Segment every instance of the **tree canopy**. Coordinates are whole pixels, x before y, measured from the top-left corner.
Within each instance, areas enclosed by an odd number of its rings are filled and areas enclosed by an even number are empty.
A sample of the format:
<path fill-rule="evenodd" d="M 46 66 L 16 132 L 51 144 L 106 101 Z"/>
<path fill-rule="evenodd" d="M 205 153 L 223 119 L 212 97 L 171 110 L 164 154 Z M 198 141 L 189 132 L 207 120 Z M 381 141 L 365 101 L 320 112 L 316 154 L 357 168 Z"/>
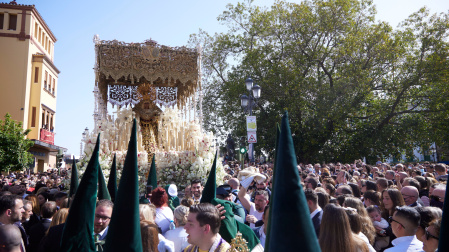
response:
<path fill-rule="evenodd" d="M 10 115 L 6 113 L 5 120 L 0 120 L 0 171 L 19 171 L 31 164 L 33 155 L 27 151 L 33 146 L 34 142 L 26 138 L 27 134 L 31 131 L 29 129 L 23 130 L 22 126 L 22 122 L 18 122 L 12 119 Z"/>
<path fill-rule="evenodd" d="M 426 151 L 432 142 L 447 146 L 449 123 L 449 46 L 448 42 L 449 12 L 431 15 L 427 9 L 423 8 L 412 14 L 395 29 L 385 22 L 375 20 L 376 10 L 371 0 L 308 0 L 298 4 L 279 1 L 269 8 L 254 6 L 252 1 L 231 5 L 217 19 L 228 28 L 227 32 L 211 35 L 204 31 L 191 35 L 191 44 L 201 44 L 203 48 L 203 105 L 205 128 L 219 135 L 231 131 L 234 136 L 244 136 L 246 131 L 244 113 L 240 107 L 239 95 L 247 93 L 243 82 L 250 75 L 263 90 L 254 113 L 257 117 L 258 131 L 258 142 L 255 146 L 256 151 L 264 150 L 271 153 L 275 146 L 275 123 L 279 121 L 284 109 L 289 111 L 291 128 L 299 162 L 348 161 L 364 157 L 374 161 L 377 157 L 398 156 L 417 147 Z"/>

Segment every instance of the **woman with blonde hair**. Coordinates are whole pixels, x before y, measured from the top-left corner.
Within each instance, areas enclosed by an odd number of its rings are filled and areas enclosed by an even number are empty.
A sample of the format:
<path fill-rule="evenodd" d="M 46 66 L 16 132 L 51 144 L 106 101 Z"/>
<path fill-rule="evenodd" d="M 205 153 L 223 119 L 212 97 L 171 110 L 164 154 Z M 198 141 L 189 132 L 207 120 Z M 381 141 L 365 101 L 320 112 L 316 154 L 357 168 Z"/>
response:
<path fill-rule="evenodd" d="M 143 220 L 149 221 L 154 223 L 154 217 L 156 213 L 156 209 L 154 205 L 152 204 L 139 204 L 139 210 L 141 222 Z"/>
<path fill-rule="evenodd" d="M 361 232 L 367 237 L 370 243 L 370 244 L 374 244 L 375 239 L 376 235 L 376 230 L 370 218 L 368 213 L 365 208 L 363 203 L 360 199 L 353 197 L 347 197 L 349 198 L 345 198 L 344 205 L 346 207 L 350 207 L 356 209 L 358 214 L 359 214 L 361 223 L 362 223 L 362 228 Z"/>
<path fill-rule="evenodd" d="M 181 205 L 174 209 L 174 223 L 176 227 L 175 229 L 167 231 L 165 234 L 165 238 L 173 242 L 175 248 L 175 252 L 182 252 L 189 244 L 187 240 L 188 235 L 185 230 L 184 226 L 187 222 L 187 217 L 189 213 L 189 208 L 185 206 Z"/>
<path fill-rule="evenodd" d="M 22 225 L 24 226 L 26 232 L 29 232 L 29 228 L 35 224 L 39 223 L 41 218 L 40 217 L 40 206 L 36 195 L 28 195 L 24 198 L 32 203 L 32 210 L 33 214 L 30 216 L 30 220 Z"/>
<path fill-rule="evenodd" d="M 70 208 L 62 208 L 54 214 L 50 223 L 49 229 L 46 231 L 46 235 L 47 235 L 49 230 L 51 227 L 65 223 L 66 220 L 68 215 L 69 209 Z"/>
<path fill-rule="evenodd" d="M 168 240 L 159 232 L 160 228 L 155 222 L 156 214 L 156 209 L 155 205 L 151 204 L 139 204 L 139 208 L 141 223 L 141 232 L 143 248 L 144 252 L 151 251 L 149 252 L 160 251 L 160 252 L 167 251 L 174 251 L 174 246 L 173 242 Z M 154 228 L 156 229 L 156 233 L 157 235 L 155 239 L 154 235 Z M 156 245 L 156 251 L 154 249 Z"/>
<path fill-rule="evenodd" d="M 325 208 L 323 212 L 321 224 L 320 228 L 319 243 L 322 252 L 369 252 L 368 248 L 365 242 L 354 234 L 351 229 L 348 217 L 343 208 L 338 206 L 334 204 L 328 204 Z"/>

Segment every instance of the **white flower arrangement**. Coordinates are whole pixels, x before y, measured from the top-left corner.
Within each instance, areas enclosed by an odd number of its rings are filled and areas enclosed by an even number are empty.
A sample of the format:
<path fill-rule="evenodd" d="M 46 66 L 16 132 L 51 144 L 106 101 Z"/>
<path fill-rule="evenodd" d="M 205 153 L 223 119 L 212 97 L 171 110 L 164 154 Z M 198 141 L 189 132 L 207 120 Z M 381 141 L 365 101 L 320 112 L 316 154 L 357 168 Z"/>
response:
<path fill-rule="evenodd" d="M 178 186 L 178 190 L 182 190 L 194 179 L 200 179 L 206 181 L 213 163 L 215 155 L 215 150 L 211 145 L 213 142 L 214 137 L 212 133 L 201 133 L 201 127 L 197 121 L 181 124 L 178 109 L 166 109 L 162 116 L 165 124 L 169 124 L 175 126 L 175 130 L 183 126 L 185 139 L 191 139 L 194 147 L 195 151 L 188 150 L 176 151 L 177 150 L 163 151 L 157 150 L 155 154 L 159 185 L 164 186 L 170 183 L 174 183 Z M 109 179 L 114 153 L 116 154 L 117 168 L 117 185 L 119 183 L 126 155 L 126 150 L 122 150 L 123 144 L 121 146 L 116 143 L 117 135 L 122 134 L 119 129 L 130 129 L 132 124 L 132 113 L 131 109 L 123 109 L 117 112 L 117 118 L 114 123 L 110 120 L 100 120 L 97 124 L 97 128 L 85 138 L 84 156 L 77 165 L 81 179 L 94 150 L 97 134 L 101 132 L 100 143 L 99 162 L 107 183 Z M 144 192 L 151 163 L 149 163 L 147 151 L 143 150 L 138 152 L 138 164 L 139 186 L 140 192 Z M 217 160 L 216 180 L 218 185 L 223 184 L 223 179 L 226 175 L 221 162 Z M 141 137 L 140 128 L 138 126 L 138 138 Z"/>

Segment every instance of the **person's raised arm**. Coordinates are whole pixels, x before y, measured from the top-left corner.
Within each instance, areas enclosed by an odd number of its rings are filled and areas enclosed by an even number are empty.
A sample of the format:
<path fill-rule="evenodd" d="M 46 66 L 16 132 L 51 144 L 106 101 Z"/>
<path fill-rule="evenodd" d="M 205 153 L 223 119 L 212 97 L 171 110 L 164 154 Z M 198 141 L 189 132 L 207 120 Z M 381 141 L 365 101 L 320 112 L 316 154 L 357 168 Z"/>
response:
<path fill-rule="evenodd" d="M 251 207 L 250 202 L 245 196 L 246 196 L 247 189 L 246 188 L 242 186 L 243 187 L 239 190 L 238 195 L 239 200 L 244 208 L 249 212 Z"/>

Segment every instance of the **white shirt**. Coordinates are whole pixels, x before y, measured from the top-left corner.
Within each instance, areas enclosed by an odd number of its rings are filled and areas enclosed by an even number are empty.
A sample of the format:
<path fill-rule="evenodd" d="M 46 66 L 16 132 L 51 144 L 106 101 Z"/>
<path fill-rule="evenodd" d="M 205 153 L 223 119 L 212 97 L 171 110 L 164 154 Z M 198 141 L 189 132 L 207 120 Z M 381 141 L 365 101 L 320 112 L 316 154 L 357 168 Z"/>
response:
<path fill-rule="evenodd" d="M 264 232 L 264 223 L 259 230 L 260 239 L 258 240 L 260 240 L 260 244 L 261 244 L 263 248 L 265 248 L 266 234 Z"/>
<path fill-rule="evenodd" d="M 388 228 L 389 225 L 387 221 L 383 218 L 382 217 L 380 222 L 376 221 L 373 221 L 373 225 L 384 229 L 387 228 Z"/>
<path fill-rule="evenodd" d="M 392 241 L 393 247 L 390 248 L 385 250 L 385 252 L 406 252 L 423 251 L 423 243 L 417 239 L 415 235 L 411 236 L 406 236 L 397 238 Z"/>
<path fill-rule="evenodd" d="M 165 233 L 165 238 L 168 240 L 172 241 L 174 244 L 174 251 L 177 252 L 182 252 L 184 248 L 186 248 L 189 244 L 187 240 L 187 237 L 188 235 L 185 230 L 184 227 L 179 227 L 173 230 L 170 230 Z"/>
<path fill-rule="evenodd" d="M 172 210 L 168 207 L 163 207 L 159 208 L 156 208 L 156 214 L 155 223 L 161 228 L 162 234 L 165 234 L 169 229 L 170 221 L 174 218 Z"/>
<path fill-rule="evenodd" d="M 99 233 L 97 234 L 99 234 L 99 238 L 97 239 L 101 240 L 105 240 L 106 238 L 107 233 L 109 226 L 108 226 Z M 96 235 L 96 233 L 93 234 Z"/>
<path fill-rule="evenodd" d="M 159 242 L 158 247 L 158 251 L 161 252 L 174 252 L 174 243 L 172 241 L 165 239 L 164 235 L 158 234 Z"/>
<path fill-rule="evenodd" d="M 255 207 L 255 203 L 251 202 L 250 203 L 250 209 L 249 214 L 255 216 L 255 217 L 257 220 L 261 220 L 263 215 L 263 212 L 258 212 Z M 254 223 L 250 223 L 250 227 L 253 228 L 255 228 L 255 224 Z"/>
<path fill-rule="evenodd" d="M 202 194 L 197 200 L 194 196 L 193 198 L 194 202 L 194 205 L 199 204 L 200 204 L 200 201 L 202 197 Z"/>
<path fill-rule="evenodd" d="M 318 211 L 319 212 L 323 209 L 319 206 L 318 205 L 316 210 L 314 210 L 311 214 L 310 212 L 310 216 L 311 220 L 317 213 L 318 215 Z"/>
<path fill-rule="evenodd" d="M 368 246 L 369 252 L 376 252 L 376 251 L 372 246 L 370 243 L 368 238 L 361 232 L 357 234 L 356 235 L 364 241 L 367 245 Z"/>

